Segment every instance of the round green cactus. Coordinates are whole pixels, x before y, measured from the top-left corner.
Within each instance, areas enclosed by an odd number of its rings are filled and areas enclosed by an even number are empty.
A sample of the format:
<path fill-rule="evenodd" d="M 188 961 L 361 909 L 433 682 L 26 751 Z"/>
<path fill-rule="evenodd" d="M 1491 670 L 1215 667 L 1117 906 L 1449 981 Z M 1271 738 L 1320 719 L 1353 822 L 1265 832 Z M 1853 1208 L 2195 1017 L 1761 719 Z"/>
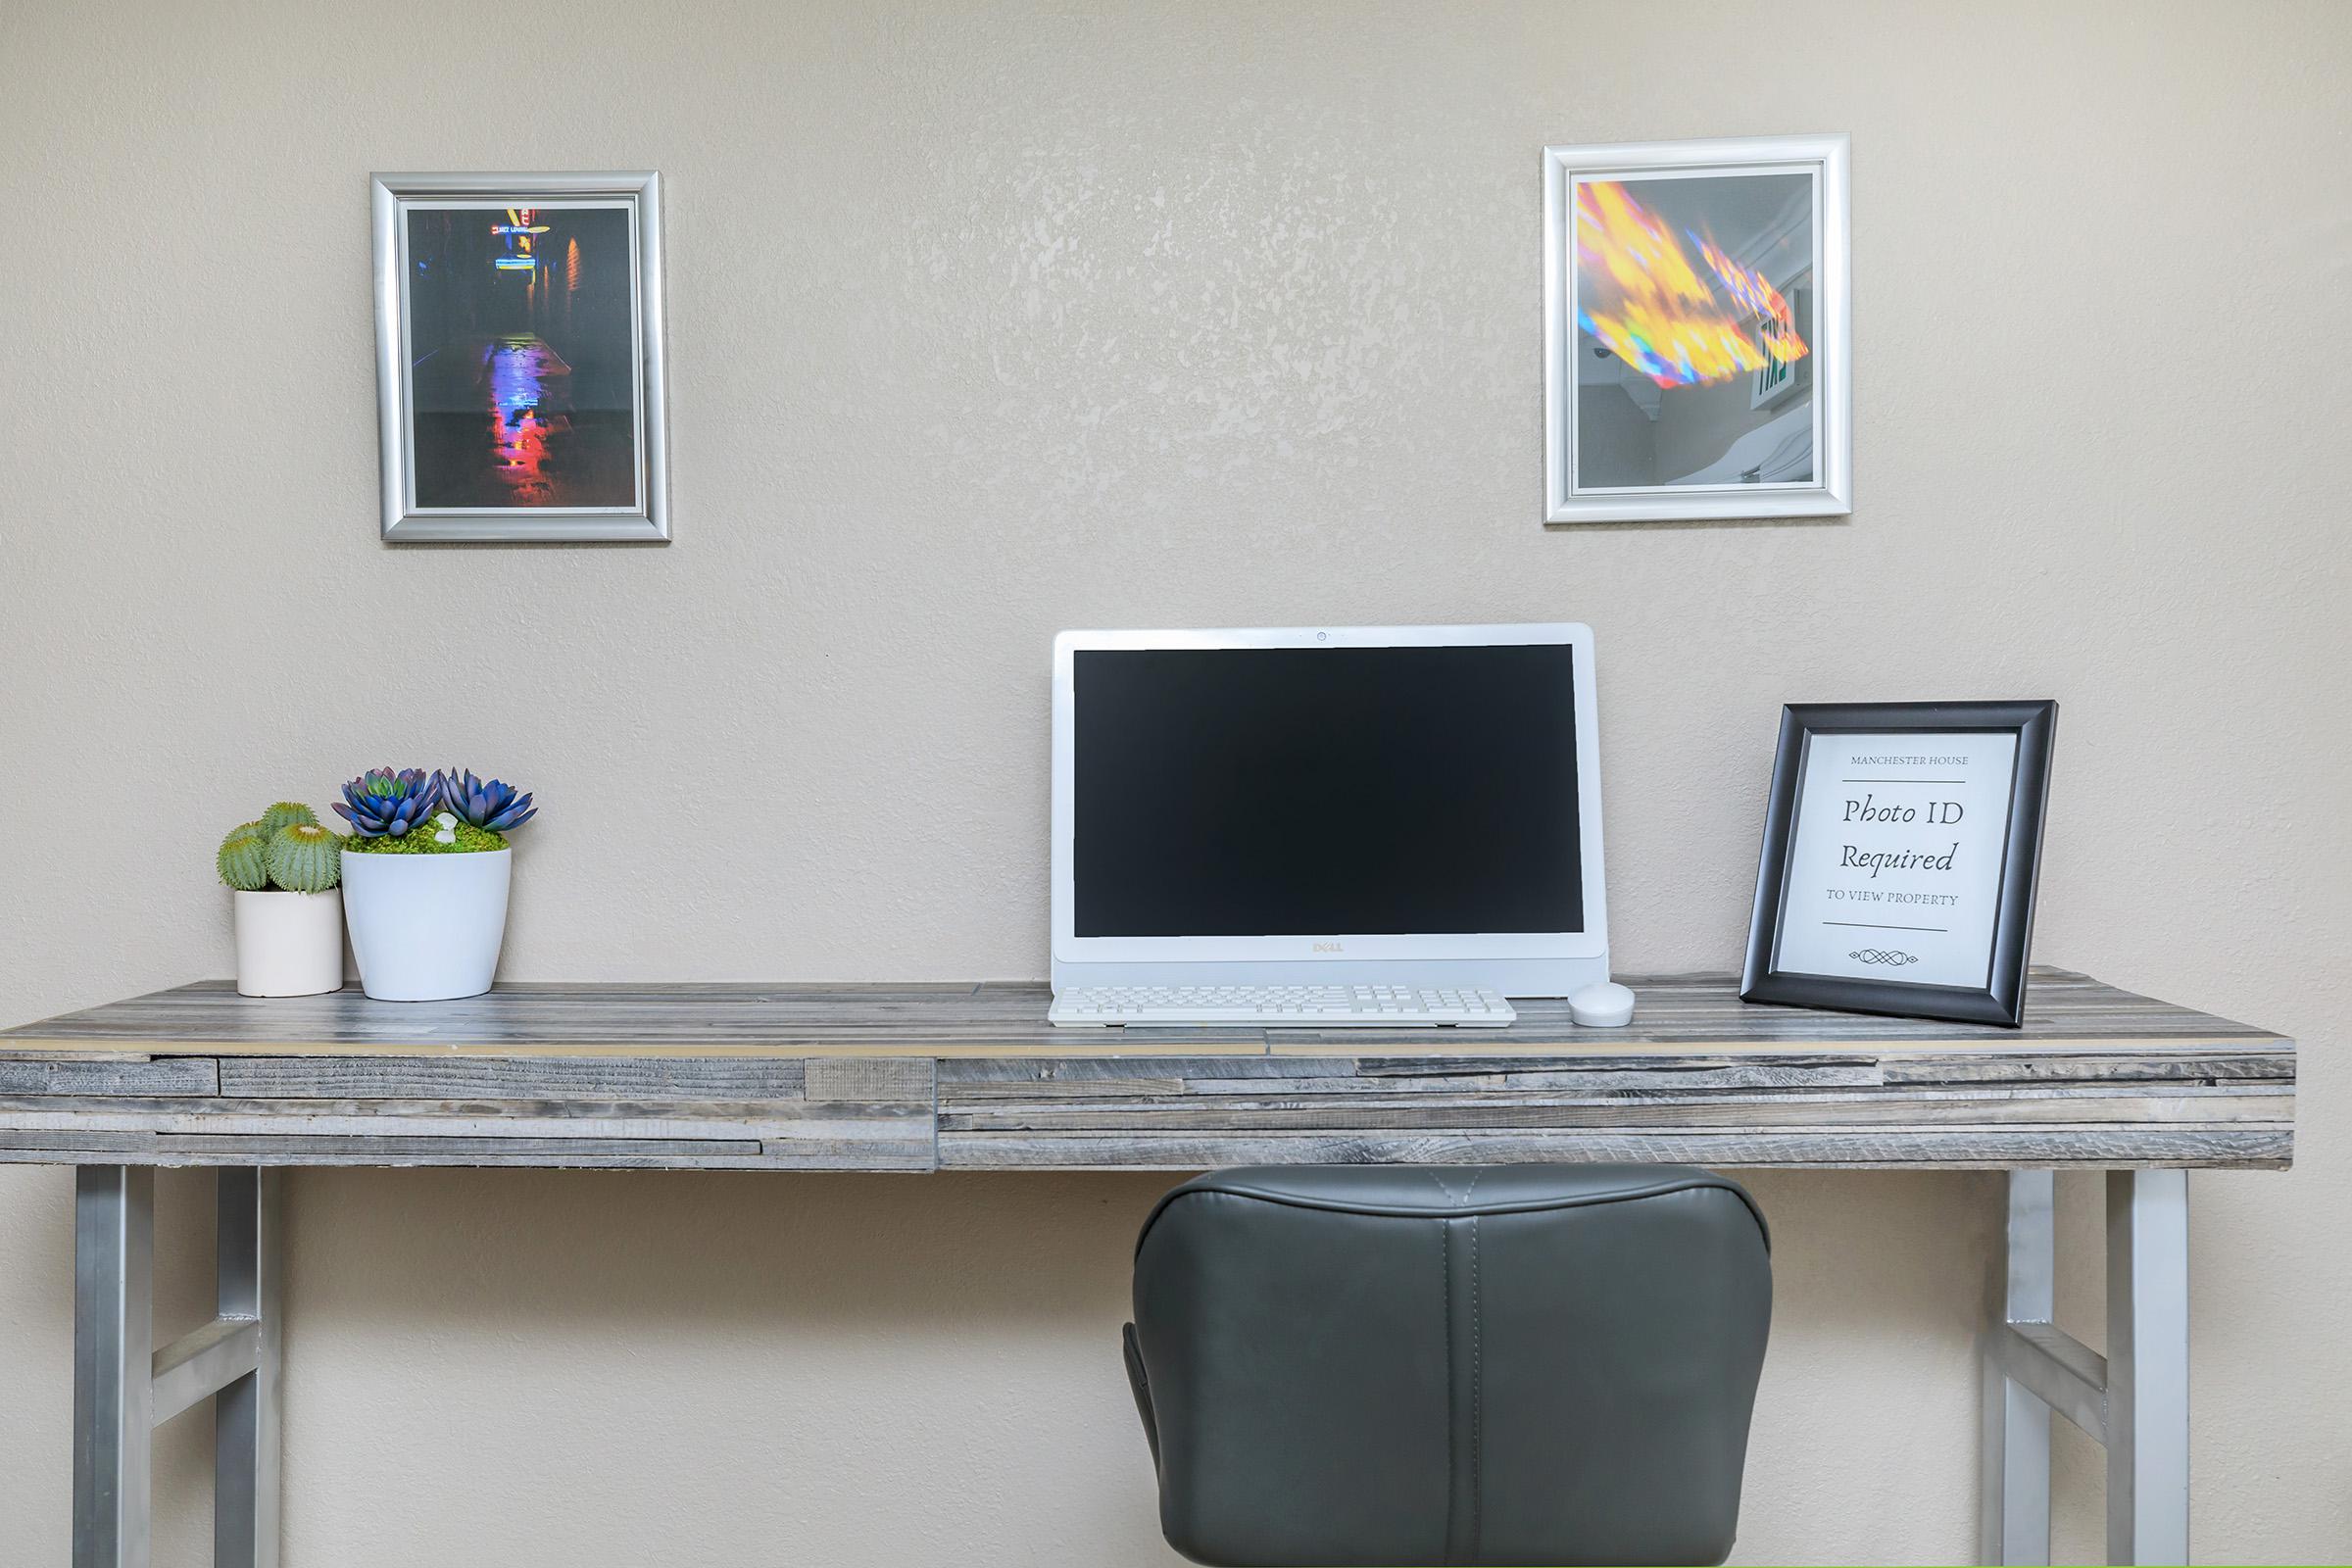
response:
<path fill-rule="evenodd" d="M 340 838 L 314 822 L 284 825 L 268 841 L 267 867 L 270 879 L 282 889 L 302 893 L 320 893 L 336 887 L 339 881 Z"/>
<path fill-rule="evenodd" d="M 282 829 L 293 824 L 318 825 L 318 819 L 311 807 L 300 803 L 281 802 L 271 805 L 259 820 L 265 834 L 273 837 Z"/>
<path fill-rule="evenodd" d="M 217 867 L 220 880 L 230 888 L 241 891 L 258 891 L 269 887 L 268 848 L 270 840 L 257 821 L 236 826 L 225 836 L 217 853 Z"/>

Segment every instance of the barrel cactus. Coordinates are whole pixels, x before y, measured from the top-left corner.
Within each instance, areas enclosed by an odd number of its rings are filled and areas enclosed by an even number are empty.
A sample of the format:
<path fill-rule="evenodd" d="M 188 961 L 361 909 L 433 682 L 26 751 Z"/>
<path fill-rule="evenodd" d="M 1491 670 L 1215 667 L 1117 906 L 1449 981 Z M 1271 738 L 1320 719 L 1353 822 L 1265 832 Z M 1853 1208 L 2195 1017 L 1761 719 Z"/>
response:
<path fill-rule="evenodd" d="M 317 825 L 318 821 L 314 810 L 307 805 L 291 802 L 281 802 L 271 805 L 260 819 L 260 825 L 267 834 L 273 837 L 284 827 L 295 824 Z"/>
<path fill-rule="evenodd" d="M 339 881 L 340 838 L 317 823 L 292 822 L 281 828 L 268 841 L 267 859 L 269 878 L 280 888 L 299 893 L 321 893 L 336 887 Z"/>
<path fill-rule="evenodd" d="M 439 808 L 442 784 L 441 776 L 414 768 L 396 771 L 389 766 L 369 771 L 342 786 L 343 802 L 332 803 L 332 809 L 352 824 L 356 834 L 364 838 L 402 837 Z"/>
<path fill-rule="evenodd" d="M 239 891 L 259 891 L 268 887 L 270 879 L 268 858 L 270 836 L 263 831 L 260 821 L 239 824 L 224 837 L 217 853 L 217 868 L 220 879 L 226 886 Z"/>

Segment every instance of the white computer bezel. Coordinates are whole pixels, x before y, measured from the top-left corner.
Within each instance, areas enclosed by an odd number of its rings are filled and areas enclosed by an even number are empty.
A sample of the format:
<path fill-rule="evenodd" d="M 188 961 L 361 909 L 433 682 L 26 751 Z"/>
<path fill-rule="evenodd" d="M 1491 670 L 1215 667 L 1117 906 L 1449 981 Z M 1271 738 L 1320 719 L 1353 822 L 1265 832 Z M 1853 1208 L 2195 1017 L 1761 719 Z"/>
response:
<path fill-rule="evenodd" d="M 1418 983 L 1482 984 L 1511 995 L 1559 995 L 1607 974 L 1607 936 L 1595 690 L 1592 630 L 1579 622 L 1499 625 L 1107 631 L 1064 630 L 1054 644 L 1051 919 L 1054 985 L 1167 983 L 1289 983 L 1311 977 L 1345 982 L 1396 973 Z M 1230 649 L 1564 645 L 1572 649 L 1585 930 L 1576 932 L 1486 934 L 1375 934 L 1337 932 L 1262 937 L 1077 937 L 1074 932 L 1074 716 L 1073 655 L 1080 650 Z"/>

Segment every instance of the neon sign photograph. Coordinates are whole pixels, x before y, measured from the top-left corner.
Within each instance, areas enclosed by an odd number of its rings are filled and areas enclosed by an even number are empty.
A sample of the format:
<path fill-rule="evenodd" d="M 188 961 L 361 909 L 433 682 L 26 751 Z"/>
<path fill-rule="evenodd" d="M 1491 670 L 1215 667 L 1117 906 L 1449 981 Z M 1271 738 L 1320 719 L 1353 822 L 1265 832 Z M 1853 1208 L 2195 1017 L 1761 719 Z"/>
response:
<path fill-rule="evenodd" d="M 1550 521 L 1657 520 L 1843 514 L 1846 502 L 1843 138 L 1778 138 L 1752 143 L 1665 143 L 1639 147 L 1547 149 L 1546 371 Z"/>
<path fill-rule="evenodd" d="M 385 456 L 384 536 L 389 540 L 666 540 L 654 175 L 376 176 L 379 348 Z"/>

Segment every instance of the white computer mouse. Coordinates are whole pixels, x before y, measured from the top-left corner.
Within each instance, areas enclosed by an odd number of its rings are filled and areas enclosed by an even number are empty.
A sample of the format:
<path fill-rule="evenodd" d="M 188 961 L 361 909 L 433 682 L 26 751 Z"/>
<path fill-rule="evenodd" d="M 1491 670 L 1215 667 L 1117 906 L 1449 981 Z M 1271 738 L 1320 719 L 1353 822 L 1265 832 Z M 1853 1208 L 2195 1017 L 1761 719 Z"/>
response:
<path fill-rule="evenodd" d="M 1636 995 L 1631 989 L 1613 982 L 1601 982 L 1587 986 L 1571 995 L 1568 1004 L 1573 1020 L 1577 1025 L 1605 1028 L 1622 1027 L 1630 1022 L 1636 1003 Z"/>

